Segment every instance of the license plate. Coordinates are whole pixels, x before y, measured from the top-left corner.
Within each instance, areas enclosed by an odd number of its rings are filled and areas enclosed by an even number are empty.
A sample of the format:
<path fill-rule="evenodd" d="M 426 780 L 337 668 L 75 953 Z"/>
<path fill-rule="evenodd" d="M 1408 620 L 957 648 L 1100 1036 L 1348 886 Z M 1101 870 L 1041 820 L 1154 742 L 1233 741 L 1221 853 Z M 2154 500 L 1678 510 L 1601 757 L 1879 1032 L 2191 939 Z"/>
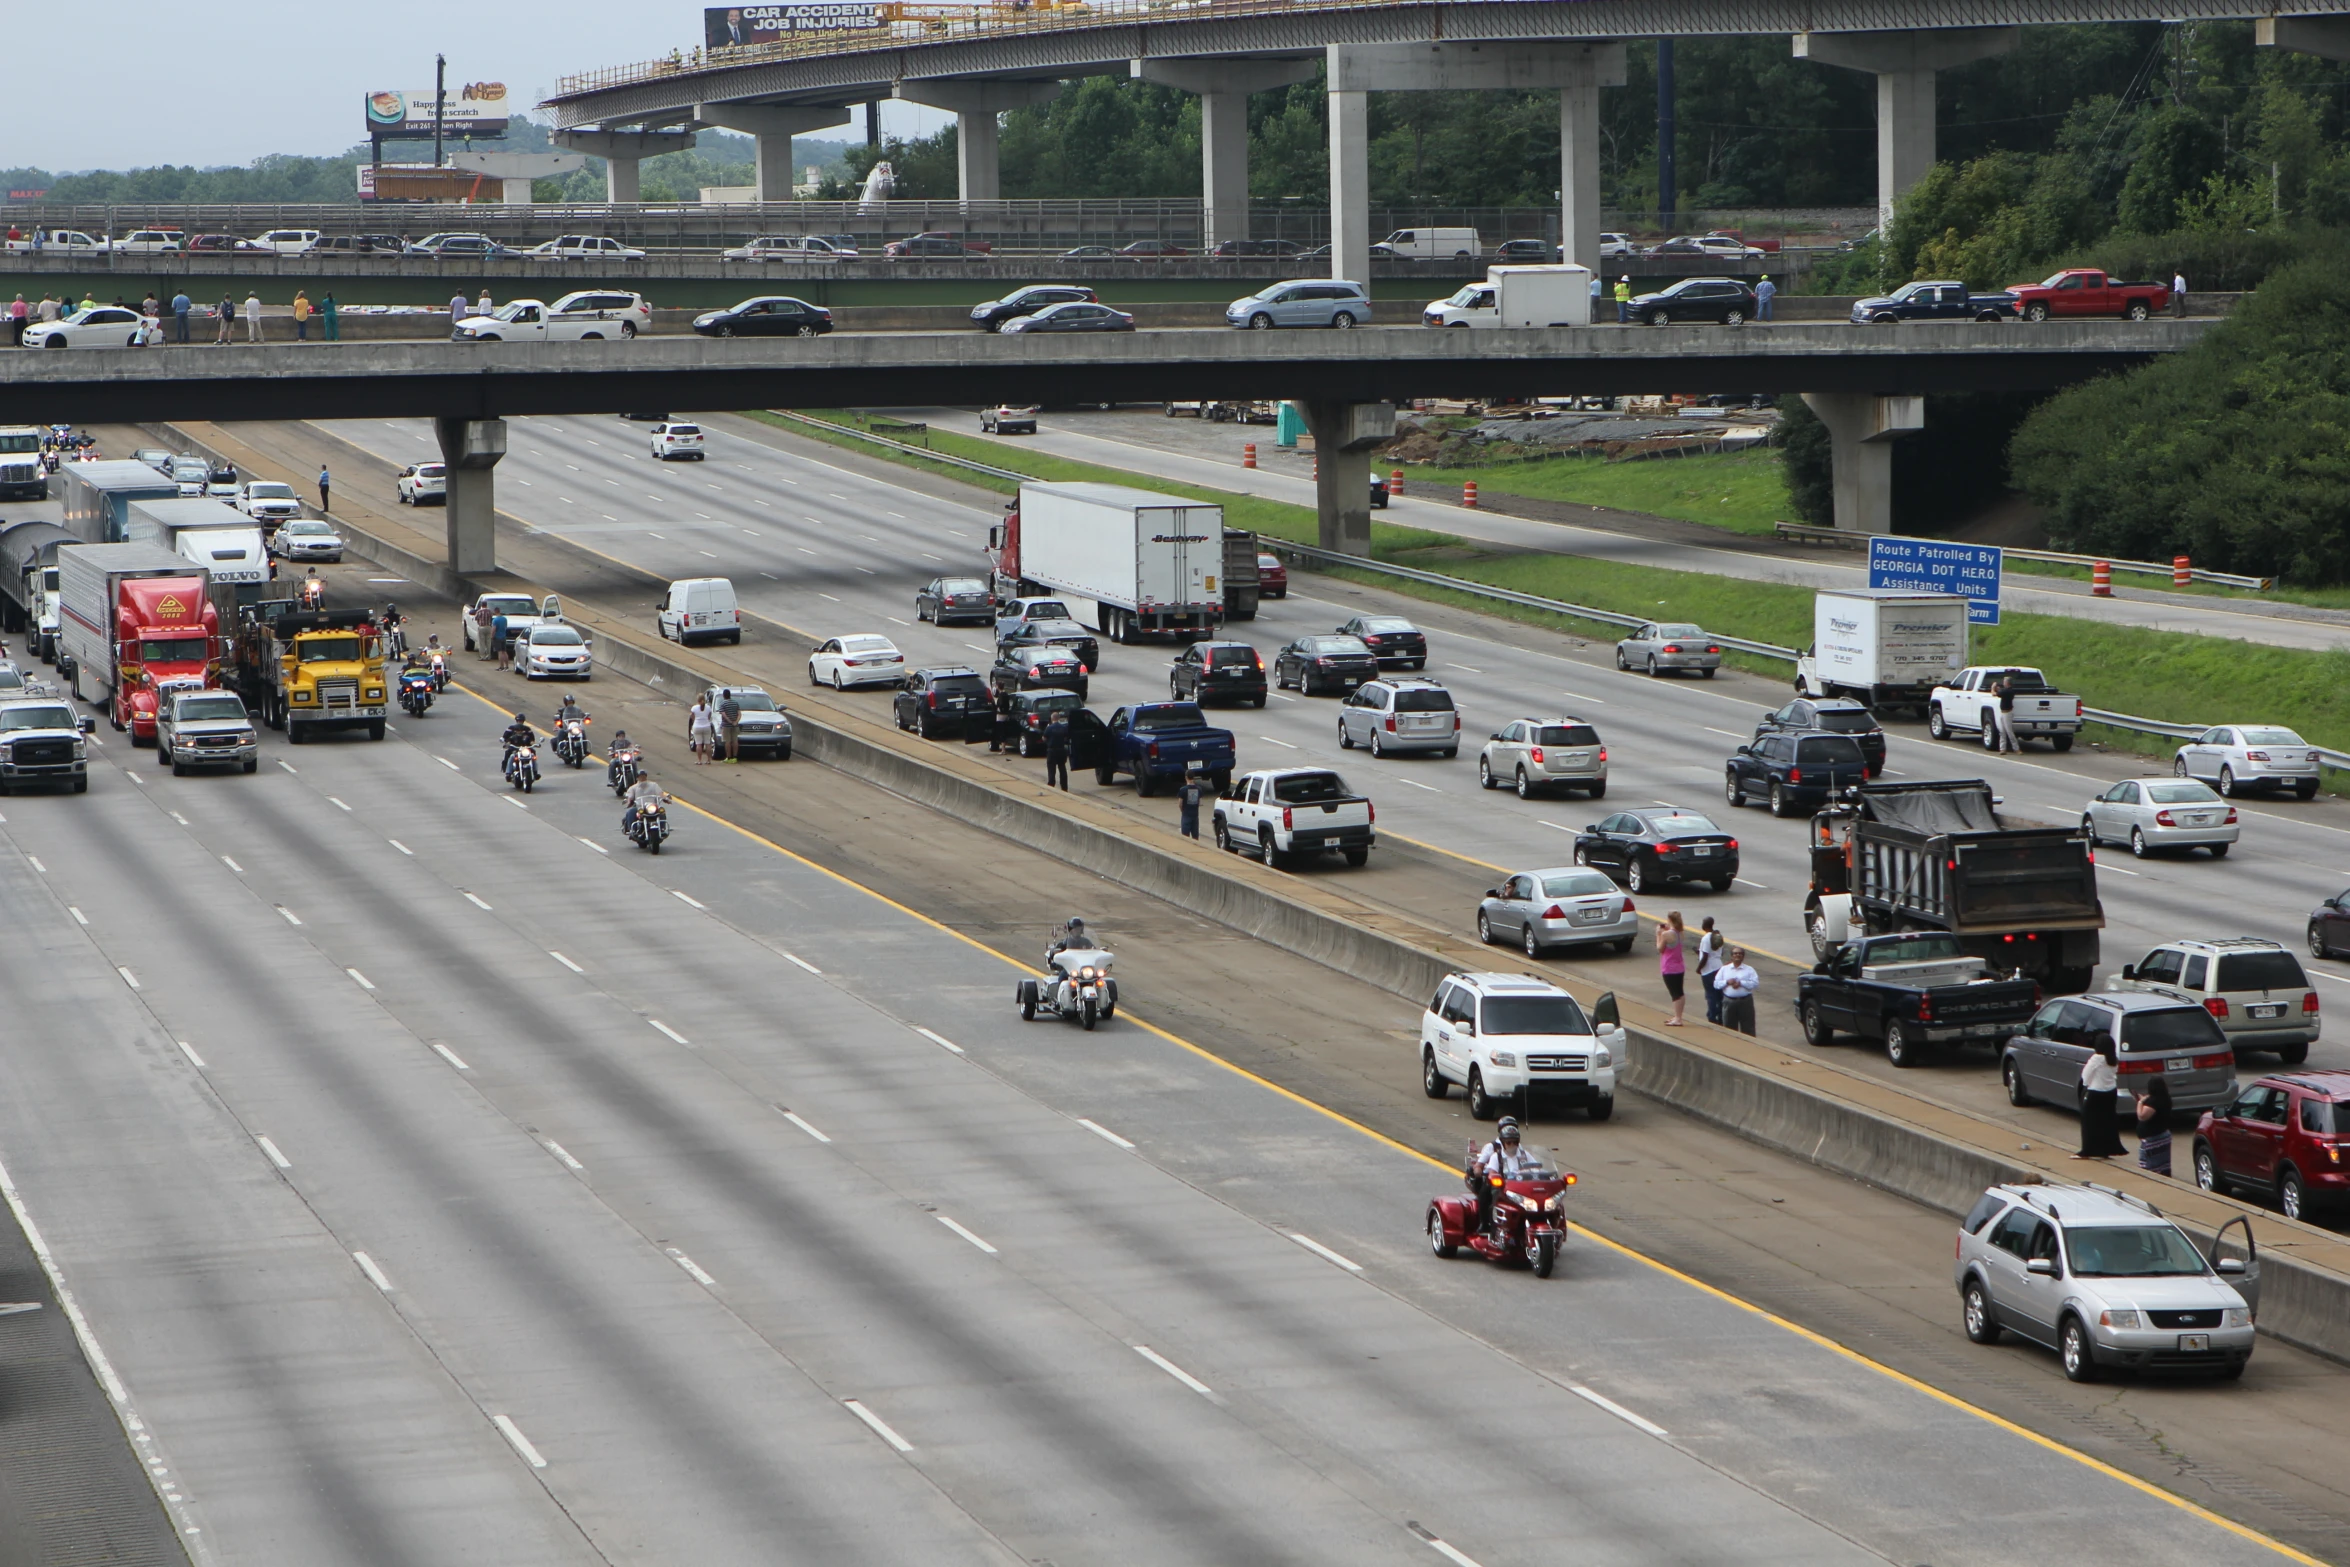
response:
<path fill-rule="evenodd" d="M 2166 1059 L 2165 1066 L 2166 1072 L 2185 1072 L 2193 1069 L 2193 1060 L 2189 1057 L 2175 1057 Z"/>
<path fill-rule="evenodd" d="M 2272 1018 L 2282 1015 L 2284 1008 L 2282 1004 L 2271 1004 L 2269 1005 L 2256 1005 L 2249 1008 L 2250 1016 L 2257 1018 Z"/>
<path fill-rule="evenodd" d="M 1717 851 L 1716 846 L 1696 846 L 1692 852 L 1698 857 L 1709 857 L 1715 855 Z"/>
<path fill-rule="evenodd" d="M 2208 1352 L 2210 1348 L 2210 1335 L 2202 1333 L 2180 1334 L 2177 1347 L 2180 1352 Z"/>

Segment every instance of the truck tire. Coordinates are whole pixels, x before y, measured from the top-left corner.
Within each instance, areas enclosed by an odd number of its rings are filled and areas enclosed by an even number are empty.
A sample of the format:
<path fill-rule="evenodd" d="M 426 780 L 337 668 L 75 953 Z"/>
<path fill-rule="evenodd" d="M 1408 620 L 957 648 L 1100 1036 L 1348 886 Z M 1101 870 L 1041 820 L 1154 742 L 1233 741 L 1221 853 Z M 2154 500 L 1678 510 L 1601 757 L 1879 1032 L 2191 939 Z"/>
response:
<path fill-rule="evenodd" d="M 1106 765 L 1097 765 L 1095 772 L 1097 787 L 1110 787 L 1115 781 L 1116 774 L 1113 766 Z"/>
<path fill-rule="evenodd" d="M 2143 301 L 2132 301 L 2123 312 L 2125 319 L 2135 322 L 2142 322 L 2148 319 L 2151 313 L 2149 306 Z"/>
<path fill-rule="evenodd" d="M 307 727 L 292 724 L 289 718 L 286 727 L 289 744 L 298 745 L 305 743 L 308 735 Z"/>
<path fill-rule="evenodd" d="M 1262 863 L 1270 869 L 1280 869 L 1285 868 L 1284 858 L 1277 849 L 1273 833 L 1269 826 L 1261 826 L 1259 830 L 1259 850 Z"/>
<path fill-rule="evenodd" d="M 370 741 L 381 741 L 386 737 L 387 725 L 385 720 L 380 718 L 370 721 L 368 728 Z"/>
<path fill-rule="evenodd" d="M 2073 748 L 2074 736 L 2070 734 L 2059 734 L 2050 738 L 2054 750 L 2059 753 L 2069 752 Z"/>
<path fill-rule="evenodd" d="M 1985 749 L 1996 752 L 2000 749 L 2000 739 L 1997 720 L 1988 712 L 1979 715 L 1978 722 L 1980 737 Z"/>
<path fill-rule="evenodd" d="M 1147 768 L 1138 769 L 1135 778 L 1135 787 L 1138 797 L 1148 798 L 1156 794 L 1156 778 Z"/>
<path fill-rule="evenodd" d="M 1806 1043 L 1816 1048 L 1825 1048 L 1834 1042 L 1834 1029 L 1826 1023 L 1821 1007 L 1816 999 L 1806 999 L 1802 1004 L 1800 1012 L 1801 1027 Z"/>
<path fill-rule="evenodd" d="M 1368 862 L 1369 851 L 1368 847 L 1354 847 L 1343 850 L 1346 865 L 1359 868 Z"/>
<path fill-rule="evenodd" d="M 1929 708 L 1927 723 L 1930 737 L 1938 741 L 1949 739 L 1950 732 L 1942 710 L 1938 703 Z"/>
<path fill-rule="evenodd" d="M 1908 1025 L 1900 1019 L 1886 1020 L 1883 1032 L 1888 1063 L 1898 1069 L 1911 1068 L 1922 1064 L 1922 1047 L 1910 1038 Z"/>
<path fill-rule="evenodd" d="M 2034 323 L 2045 323 L 2049 318 L 2049 307 L 2043 302 L 2035 301 L 2024 307 L 2023 316 L 2026 321 Z"/>

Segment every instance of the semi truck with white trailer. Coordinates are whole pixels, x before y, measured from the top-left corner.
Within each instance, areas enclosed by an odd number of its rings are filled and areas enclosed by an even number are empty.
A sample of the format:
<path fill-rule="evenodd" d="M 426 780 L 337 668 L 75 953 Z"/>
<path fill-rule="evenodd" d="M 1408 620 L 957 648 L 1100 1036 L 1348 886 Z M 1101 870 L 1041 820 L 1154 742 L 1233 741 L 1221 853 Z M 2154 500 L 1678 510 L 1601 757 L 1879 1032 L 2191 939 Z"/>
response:
<path fill-rule="evenodd" d="M 74 535 L 52 522 L 31 519 L 0 525 L 0 632 L 22 635 L 23 645 L 46 663 L 56 659 L 59 633 L 59 600 L 56 559 L 58 547 L 78 542 Z"/>
<path fill-rule="evenodd" d="M 989 544 L 1000 598 L 1051 594 L 1084 598 L 1096 603 L 1097 628 L 1124 643 L 1152 635 L 1211 637 L 1224 620 L 1223 571 L 1226 543 L 1221 506 L 1116 485 L 1097 483 L 1022 484 L 1017 502 L 990 532 Z"/>
<path fill-rule="evenodd" d="M 132 501 L 170 499 L 180 496 L 177 481 L 144 462 L 129 459 L 61 464 L 56 476 L 63 512 L 63 525 L 85 544 L 125 543 L 129 536 L 127 529 L 128 507 Z"/>
<path fill-rule="evenodd" d="M 274 569 L 260 528 L 254 521 L 214 498 L 188 497 L 165 499 L 134 499 L 125 507 L 125 542 L 151 543 L 173 551 L 207 571 L 222 627 L 234 627 L 238 607 L 272 598 Z"/>
<path fill-rule="evenodd" d="M 66 544 L 57 550 L 61 613 L 58 672 L 76 698 L 104 706 L 114 728 L 131 732 L 134 744 L 154 737 L 157 706 L 170 691 L 218 686 L 221 672 L 221 631 L 205 570 L 172 551 L 150 544 Z"/>
<path fill-rule="evenodd" d="M 1814 642 L 1797 661 L 1796 690 L 1807 696 L 1852 698 L 1873 707 L 1909 707 L 1923 714 L 1935 688 L 1968 664 L 1968 599 L 1954 595 L 1870 589 L 1821 590 L 1816 594 Z"/>

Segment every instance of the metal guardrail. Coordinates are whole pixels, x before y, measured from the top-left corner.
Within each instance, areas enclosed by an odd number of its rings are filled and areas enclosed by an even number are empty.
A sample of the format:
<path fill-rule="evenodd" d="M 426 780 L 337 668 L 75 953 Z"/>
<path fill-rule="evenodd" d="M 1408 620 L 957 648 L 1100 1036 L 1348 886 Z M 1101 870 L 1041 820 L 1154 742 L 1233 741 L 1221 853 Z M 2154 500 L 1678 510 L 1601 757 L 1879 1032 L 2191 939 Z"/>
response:
<path fill-rule="evenodd" d="M 993 466 L 901 441 L 853 426 L 816 418 L 793 410 L 772 409 L 766 411 L 775 417 L 828 432 L 854 437 L 911 457 L 1015 482 L 1036 482 L 1036 476 Z"/>
<path fill-rule="evenodd" d="M 2175 567 L 2168 563 L 2128 560 L 2003 546 L 2003 554 L 2023 559 L 2090 569 L 2102 560 L 2111 570 L 2154 575 L 2175 581 Z M 1781 521 L 1773 524 L 1776 537 L 1851 549 L 1865 549 L 1870 535 L 1834 528 L 1823 528 Z M 2190 568 L 2192 581 L 2259 591 L 2273 589 L 2276 579 Z"/>

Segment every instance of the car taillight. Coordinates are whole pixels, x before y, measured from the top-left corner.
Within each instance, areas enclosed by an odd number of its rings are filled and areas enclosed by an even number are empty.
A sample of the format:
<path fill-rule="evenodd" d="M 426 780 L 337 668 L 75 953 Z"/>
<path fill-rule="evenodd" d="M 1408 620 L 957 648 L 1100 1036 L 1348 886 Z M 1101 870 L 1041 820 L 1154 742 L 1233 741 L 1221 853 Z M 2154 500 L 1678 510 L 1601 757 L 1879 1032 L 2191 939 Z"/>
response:
<path fill-rule="evenodd" d="M 1719 654 L 1723 650 L 1717 645 L 1709 645 L 1705 651 L 1709 654 Z"/>
<path fill-rule="evenodd" d="M 1931 1023 L 1933 1014 L 1933 999 L 1930 992 L 1920 992 L 1917 1016 L 1920 1023 Z"/>
<path fill-rule="evenodd" d="M 2208 1069 L 2225 1067 L 2232 1068 L 2236 1062 L 2232 1051 L 2223 1051 L 2192 1057 L 2192 1066 L 2198 1069 Z"/>
<path fill-rule="evenodd" d="M 1291 830 L 1294 825 L 1294 815 L 1293 808 L 1283 807 L 1283 822 L 1284 830 Z"/>
<path fill-rule="evenodd" d="M 1388 715 L 1383 722 L 1384 730 L 1389 733 L 1395 733 L 1397 727 L 1396 718 L 1392 715 Z"/>
<path fill-rule="evenodd" d="M 2266 762 L 2272 759 L 2268 752 L 2256 750 L 2246 752 L 2246 760 L 2253 761 Z"/>
<path fill-rule="evenodd" d="M 1635 902 L 1627 896 L 1623 901 L 1620 913 L 1628 915 L 1637 913 Z"/>
<path fill-rule="evenodd" d="M 1668 643 L 1662 647 L 1661 652 L 1668 654 L 1677 654 L 1683 651 L 1681 647 L 1677 644 Z"/>
<path fill-rule="evenodd" d="M 1603 765 L 1608 759 L 1608 754 L 1606 749 L 1603 745 L 1597 752 L 1597 761 Z"/>
<path fill-rule="evenodd" d="M 1542 765 L 1545 760 L 1544 750 L 1538 746 L 1531 750 L 1531 761 L 1537 765 Z"/>
<path fill-rule="evenodd" d="M 1160 752 L 1159 742 L 1153 741 L 1147 745 L 1147 753 L 1150 759 L 1156 760 Z"/>
<path fill-rule="evenodd" d="M 1376 816 L 1375 805 L 1366 800 L 1367 821 L 1372 824 L 1375 824 Z"/>
<path fill-rule="evenodd" d="M 2164 1062 L 2159 1058 L 2144 1060 L 2138 1060 L 2123 1058 L 2117 1064 L 2117 1074 L 2125 1076 L 2139 1074 L 2157 1073 L 2164 1070 Z"/>
<path fill-rule="evenodd" d="M 1460 716 L 1456 709 L 1453 715 L 1453 728 L 1457 733 L 1461 726 Z"/>
<path fill-rule="evenodd" d="M 1567 917 L 1565 912 L 1561 906 L 1554 903 L 1545 909 L 1540 917 L 1547 920 L 1559 920 Z"/>
<path fill-rule="evenodd" d="M 2176 823 L 2171 812 L 2165 810 L 2158 812 L 2155 819 L 2158 825 L 2162 827 L 2174 827 Z"/>
<path fill-rule="evenodd" d="M 1730 839 L 1725 846 L 1727 852 L 1735 853 L 1738 848 L 1738 842 L 1734 839 Z"/>
<path fill-rule="evenodd" d="M 1802 781 L 1802 769 L 1798 766 L 1790 769 L 1788 781 L 1799 785 Z"/>
<path fill-rule="evenodd" d="M 2225 820 L 2225 824 L 2233 825 L 2238 823 L 2238 814 L 2235 808 L 2229 807 Z"/>
<path fill-rule="evenodd" d="M 2304 994 L 2301 1009 L 2304 1015 L 2320 1013 L 2321 1008 L 2318 993 L 2311 991 Z"/>
<path fill-rule="evenodd" d="M 934 691 L 926 693 L 926 705 L 933 710 L 937 709 L 938 701 L 938 693 Z"/>
<path fill-rule="evenodd" d="M 2229 1002 L 2223 997 L 2209 997 L 2204 1002 L 2206 1010 L 2216 1019 L 2224 1019 L 2230 1015 Z"/>

